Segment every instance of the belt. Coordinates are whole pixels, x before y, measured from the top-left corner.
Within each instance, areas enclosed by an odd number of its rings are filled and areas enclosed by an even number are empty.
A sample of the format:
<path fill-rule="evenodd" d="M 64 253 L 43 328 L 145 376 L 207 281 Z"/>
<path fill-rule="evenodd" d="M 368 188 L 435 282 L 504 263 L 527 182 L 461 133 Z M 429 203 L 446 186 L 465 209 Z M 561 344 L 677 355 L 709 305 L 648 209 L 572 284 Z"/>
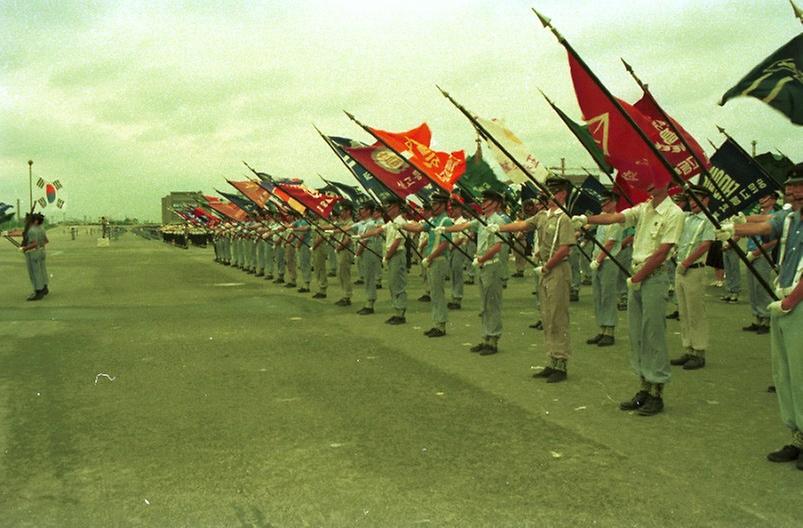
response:
<path fill-rule="evenodd" d="M 705 263 L 699 262 L 686 267 L 688 268 L 686 269 L 694 269 L 701 268 L 705 267 Z"/>

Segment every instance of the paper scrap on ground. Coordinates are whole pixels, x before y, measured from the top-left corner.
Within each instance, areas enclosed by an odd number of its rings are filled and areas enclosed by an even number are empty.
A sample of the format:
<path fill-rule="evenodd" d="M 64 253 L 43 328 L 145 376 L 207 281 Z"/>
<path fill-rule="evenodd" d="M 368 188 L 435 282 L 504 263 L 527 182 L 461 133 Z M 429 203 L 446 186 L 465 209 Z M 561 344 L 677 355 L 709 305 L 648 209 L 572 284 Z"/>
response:
<path fill-rule="evenodd" d="M 105 378 L 113 382 L 116 378 L 117 377 L 113 377 L 108 374 L 104 373 L 98 373 L 95 378 L 94 384 L 97 384 L 99 379 L 101 378 Z"/>
<path fill-rule="evenodd" d="M 291 317 L 290 320 L 295 321 L 303 320 L 302 319 L 302 317 L 294 316 L 296 317 Z"/>
<path fill-rule="evenodd" d="M 213 286 L 218 287 L 232 287 L 241 286 L 245 284 L 246 283 L 237 282 L 233 282 L 235 283 L 217 283 L 213 284 Z"/>
<path fill-rule="evenodd" d="M 551 454 L 553 458 L 560 458 L 563 456 L 562 454 L 555 451 L 550 451 Z"/>

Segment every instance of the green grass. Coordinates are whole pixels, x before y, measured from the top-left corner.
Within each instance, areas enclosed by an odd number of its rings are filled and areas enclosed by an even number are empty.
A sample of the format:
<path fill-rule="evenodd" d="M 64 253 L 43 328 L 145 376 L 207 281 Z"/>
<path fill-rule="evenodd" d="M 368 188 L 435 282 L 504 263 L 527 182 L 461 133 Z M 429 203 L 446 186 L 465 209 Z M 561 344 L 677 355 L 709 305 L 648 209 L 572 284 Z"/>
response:
<path fill-rule="evenodd" d="M 421 334 L 430 324 L 428 305 L 412 301 L 407 325 L 393 328 L 381 323 L 389 314 L 386 290 L 381 290 L 376 316 L 356 316 L 363 294 L 356 286 L 354 307 L 333 307 L 339 291 L 335 283 L 326 301 L 318 301 L 212 262 L 211 250 L 182 250 L 127 235 L 107 248 L 96 248 L 87 234 L 75 241 L 53 230 L 48 259 L 52 294 L 42 303 L 25 303 L 30 288 L 22 258 L 8 243 L 0 248 L 0 526 L 272 526 L 797 526 L 803 516 L 803 474 L 792 466 L 767 463 L 765 454 L 790 440 L 779 419 L 775 396 L 765 393 L 770 377 L 768 338 L 739 331 L 750 320 L 747 304 L 721 305 L 711 289 L 709 308 L 713 337 L 708 366 L 700 372 L 677 371 L 666 391 L 667 412 L 651 419 L 623 413 L 615 406 L 638 388 L 627 364 L 626 324 L 622 316 L 615 347 L 601 349 L 583 344 L 595 331 L 588 287 L 572 310 L 573 357 L 569 382 L 553 386 L 531 378 L 532 368 L 546 363 L 541 334 L 526 327 L 535 318 L 529 279 L 512 279 L 505 293 L 505 333 L 498 356 L 480 357 L 467 351 L 479 338 L 477 287 L 469 287 L 462 311 L 451 314 L 447 337 L 432 341 Z M 677 322 L 669 322 L 670 344 L 678 350 Z M 411 299 L 420 295 L 420 278 L 411 274 Z M 94 378 L 101 372 L 117 377 L 113 382 Z"/>

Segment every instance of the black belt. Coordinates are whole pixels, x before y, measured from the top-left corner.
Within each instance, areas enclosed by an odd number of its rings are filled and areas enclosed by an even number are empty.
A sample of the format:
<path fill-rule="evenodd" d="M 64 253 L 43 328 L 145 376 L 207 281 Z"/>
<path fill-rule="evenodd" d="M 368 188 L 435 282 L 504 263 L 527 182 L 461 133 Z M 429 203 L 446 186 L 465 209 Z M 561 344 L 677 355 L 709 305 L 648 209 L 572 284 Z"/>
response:
<path fill-rule="evenodd" d="M 686 269 L 693 269 L 705 267 L 705 263 L 699 262 L 686 267 L 688 268 Z"/>

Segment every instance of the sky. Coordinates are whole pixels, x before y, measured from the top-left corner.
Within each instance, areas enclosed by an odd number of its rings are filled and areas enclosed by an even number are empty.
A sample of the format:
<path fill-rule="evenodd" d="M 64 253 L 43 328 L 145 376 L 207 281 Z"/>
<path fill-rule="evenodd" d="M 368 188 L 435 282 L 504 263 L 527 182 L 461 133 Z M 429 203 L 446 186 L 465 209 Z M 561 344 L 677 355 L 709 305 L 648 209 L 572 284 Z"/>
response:
<path fill-rule="evenodd" d="M 553 167 L 564 157 L 569 167 L 593 166 L 593 162 L 541 97 L 539 87 L 574 118 L 580 118 L 563 49 L 531 12 L 532 6 L 546 14 L 614 94 L 632 103 L 642 95 L 618 59 L 626 58 L 662 105 L 711 153 L 707 140 L 722 142 L 715 125 L 721 125 L 746 148 L 756 139 L 759 152 L 778 149 L 797 162 L 803 160 L 800 130 L 779 113 L 754 98 L 738 98 L 719 108 L 719 97 L 764 58 L 802 31 L 787 0 L 528 0 L 405 0 L 298 0 L 197 2 L 6 0 L 0 1 L 0 201 L 28 203 L 28 160 L 33 160 L 33 179 L 60 180 L 67 203 L 63 215 L 159 220 L 161 197 L 172 191 L 228 191 L 225 179 L 244 179 L 249 174 L 241 161 L 280 177 L 300 177 L 314 187 L 322 183 L 318 176 L 351 183 L 351 176 L 313 129 L 313 123 L 326 133 L 368 141 L 369 137 L 343 114 L 346 109 L 367 125 L 394 131 L 408 130 L 426 120 L 433 132 L 433 146 L 442 150 L 475 149 L 471 124 L 435 89 L 437 83 L 477 115 L 503 119 L 541 161 Z"/>

